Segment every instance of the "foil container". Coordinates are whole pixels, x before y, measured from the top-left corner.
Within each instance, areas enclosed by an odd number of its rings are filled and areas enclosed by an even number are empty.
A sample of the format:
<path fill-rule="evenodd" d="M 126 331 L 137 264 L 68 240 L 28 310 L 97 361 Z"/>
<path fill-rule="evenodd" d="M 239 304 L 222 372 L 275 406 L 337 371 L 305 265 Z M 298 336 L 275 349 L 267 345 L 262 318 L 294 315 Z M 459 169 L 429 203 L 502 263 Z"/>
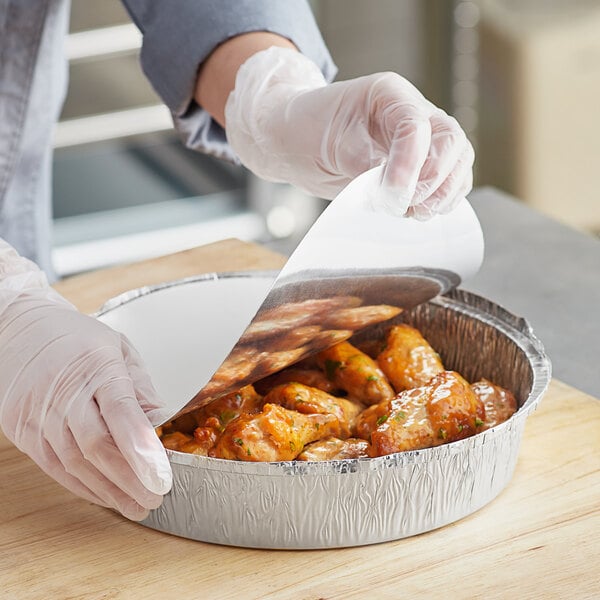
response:
<path fill-rule="evenodd" d="M 219 544 L 268 549 L 312 549 L 357 546 L 399 539 L 439 528 L 471 514 L 490 502 L 508 485 L 514 471 L 527 416 L 536 408 L 550 381 L 552 366 L 527 322 L 486 299 L 458 289 L 400 315 L 393 322 L 406 322 L 418 328 L 441 356 L 446 368 L 458 371 L 470 382 L 484 377 L 514 392 L 520 408 L 508 421 L 467 439 L 433 448 L 404 452 L 376 458 L 317 462 L 252 463 L 232 461 L 167 451 L 173 470 L 173 486 L 160 507 L 152 511 L 141 525 L 187 538 Z M 211 287 L 211 304 L 220 285 L 237 284 L 240 291 L 262 277 L 268 286 L 275 274 L 228 273 L 207 275 L 136 290 L 110 300 L 96 316 L 130 337 L 144 358 L 150 354 L 149 374 L 164 387 L 179 385 L 172 364 L 185 364 L 190 349 L 172 337 L 156 334 L 157 322 L 164 322 L 164 315 L 177 313 L 177 320 L 193 319 L 167 293 L 175 288 L 179 298 Z M 358 334 L 364 338 L 382 336 L 388 322 Z M 152 294 L 154 310 L 136 310 L 136 305 Z M 196 314 L 217 308 L 200 306 L 194 298 Z M 157 356 L 162 356 L 166 373 L 162 373 Z M 153 332 L 145 338 L 139 335 L 142 330 Z"/>

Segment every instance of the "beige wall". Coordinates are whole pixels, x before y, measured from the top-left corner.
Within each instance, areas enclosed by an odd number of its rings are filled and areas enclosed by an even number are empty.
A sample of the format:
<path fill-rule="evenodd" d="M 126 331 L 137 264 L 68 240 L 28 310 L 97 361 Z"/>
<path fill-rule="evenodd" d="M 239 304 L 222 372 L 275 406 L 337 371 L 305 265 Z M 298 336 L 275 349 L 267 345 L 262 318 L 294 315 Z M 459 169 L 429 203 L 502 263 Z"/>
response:
<path fill-rule="evenodd" d="M 539 210 L 582 230 L 600 233 L 600 2 L 589 1 L 555 4 L 552 11 L 534 10 L 541 5 L 530 0 L 520 5 L 506 0 L 486 0 L 483 4 L 481 27 L 480 124 L 478 162 L 480 182 L 505 189 Z"/>

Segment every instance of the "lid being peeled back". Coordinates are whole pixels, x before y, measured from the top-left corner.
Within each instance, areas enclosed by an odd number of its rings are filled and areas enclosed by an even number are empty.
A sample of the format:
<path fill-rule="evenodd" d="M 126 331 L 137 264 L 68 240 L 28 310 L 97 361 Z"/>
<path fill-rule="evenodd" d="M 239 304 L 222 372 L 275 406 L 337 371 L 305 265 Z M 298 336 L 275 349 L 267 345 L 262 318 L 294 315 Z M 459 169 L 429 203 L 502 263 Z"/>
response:
<path fill-rule="evenodd" d="M 392 318 L 404 309 L 413 307 L 451 289 L 478 270 L 483 258 L 483 237 L 477 217 L 467 201 L 463 200 L 453 212 L 422 222 L 374 210 L 371 201 L 372 191 L 377 188 L 383 167 L 377 167 L 356 178 L 329 205 L 306 235 L 275 280 L 263 279 L 263 286 L 252 286 L 242 296 L 228 297 L 226 292 L 216 301 L 197 297 L 186 326 L 167 324 L 169 311 L 182 309 L 169 305 L 168 295 L 161 294 L 165 315 L 154 325 L 161 328 L 161 335 L 180 335 L 183 342 L 193 335 L 201 337 L 211 348 L 210 355 L 205 352 L 193 364 L 179 365 L 182 378 L 189 382 L 176 398 L 169 392 L 158 390 L 169 404 L 164 420 L 183 414 L 347 338 L 364 327 Z M 123 296 L 108 303 L 100 312 L 101 318 L 123 332 L 123 318 L 117 324 L 109 313 L 124 300 Z M 125 331 L 147 361 L 137 332 Z"/>

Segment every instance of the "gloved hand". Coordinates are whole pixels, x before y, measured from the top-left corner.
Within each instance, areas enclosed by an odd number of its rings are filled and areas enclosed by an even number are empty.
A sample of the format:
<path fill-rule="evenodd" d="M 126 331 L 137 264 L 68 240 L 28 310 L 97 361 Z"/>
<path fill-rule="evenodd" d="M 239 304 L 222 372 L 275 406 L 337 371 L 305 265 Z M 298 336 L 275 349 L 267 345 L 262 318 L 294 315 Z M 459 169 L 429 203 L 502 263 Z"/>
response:
<path fill-rule="evenodd" d="M 386 161 L 384 177 L 376 200 L 391 213 L 426 219 L 437 213 L 449 212 L 472 188 L 473 148 L 456 120 L 431 103 L 407 80 L 395 73 L 381 73 L 328 85 L 316 65 L 300 53 L 286 48 L 272 47 L 251 56 L 238 71 L 234 89 L 229 96 L 225 110 L 227 139 L 244 165 L 265 180 L 291 183 L 316 196 L 331 199 L 357 175 Z"/>
<path fill-rule="evenodd" d="M 94 503 L 116 509 L 131 520 L 142 520 L 150 509 L 158 507 L 171 485 L 171 469 L 164 450 L 149 419 L 160 411 L 160 402 L 137 353 L 125 337 L 94 319 L 80 313 L 49 286 L 44 275 L 33 263 L 22 258 L 7 244 L 0 239 L 0 425 L 6 436 L 22 451 L 26 453 L 50 476 L 74 493 Z"/>

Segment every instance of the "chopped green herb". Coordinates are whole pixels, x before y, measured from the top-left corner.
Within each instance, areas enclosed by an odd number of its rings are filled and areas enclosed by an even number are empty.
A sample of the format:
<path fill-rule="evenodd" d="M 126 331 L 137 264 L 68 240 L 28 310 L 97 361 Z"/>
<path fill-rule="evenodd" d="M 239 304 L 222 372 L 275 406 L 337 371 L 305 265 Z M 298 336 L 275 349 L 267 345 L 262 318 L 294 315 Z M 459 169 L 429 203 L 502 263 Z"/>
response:
<path fill-rule="evenodd" d="M 377 381 L 380 379 L 376 376 L 374 375 L 370 375 L 366 378 L 368 382 L 369 381 Z"/>
<path fill-rule="evenodd" d="M 305 402 L 305 401 L 300 393 L 296 394 L 294 399 L 296 403 L 301 403 Z"/>
<path fill-rule="evenodd" d="M 252 455 L 250 450 L 248 447 L 246 452 L 248 456 L 251 456 Z"/>
<path fill-rule="evenodd" d="M 398 422 L 405 419 L 407 415 L 406 414 L 404 411 L 399 411 L 394 415 L 393 420 L 396 422 Z"/>
<path fill-rule="evenodd" d="M 445 429 L 444 428 L 440 428 L 438 432 L 438 438 L 444 440 L 447 438 L 447 433 Z"/>
<path fill-rule="evenodd" d="M 462 424 L 459 424 L 458 427 L 458 431 L 461 432 L 462 432 L 463 428 L 464 428 Z"/>
<path fill-rule="evenodd" d="M 244 443 L 242 439 L 240 438 L 235 438 L 234 441 L 237 445 L 242 446 L 243 446 Z"/>
<path fill-rule="evenodd" d="M 335 361 L 328 359 L 325 362 L 325 371 L 327 376 L 329 380 L 334 379 L 335 371 L 343 365 L 340 361 Z"/>
<path fill-rule="evenodd" d="M 222 425 L 226 425 L 231 421 L 237 417 L 238 415 L 237 413 L 233 411 L 225 410 L 219 415 L 219 419 Z"/>
<path fill-rule="evenodd" d="M 315 423 L 314 426 L 314 428 L 318 431 L 320 428 L 320 423 Z"/>
<path fill-rule="evenodd" d="M 384 414 L 379 417 L 378 418 L 376 422 L 376 423 L 378 426 L 386 422 L 389 416 Z"/>
<path fill-rule="evenodd" d="M 484 423 L 484 421 L 476 417 L 475 422 L 476 427 L 481 427 Z"/>

